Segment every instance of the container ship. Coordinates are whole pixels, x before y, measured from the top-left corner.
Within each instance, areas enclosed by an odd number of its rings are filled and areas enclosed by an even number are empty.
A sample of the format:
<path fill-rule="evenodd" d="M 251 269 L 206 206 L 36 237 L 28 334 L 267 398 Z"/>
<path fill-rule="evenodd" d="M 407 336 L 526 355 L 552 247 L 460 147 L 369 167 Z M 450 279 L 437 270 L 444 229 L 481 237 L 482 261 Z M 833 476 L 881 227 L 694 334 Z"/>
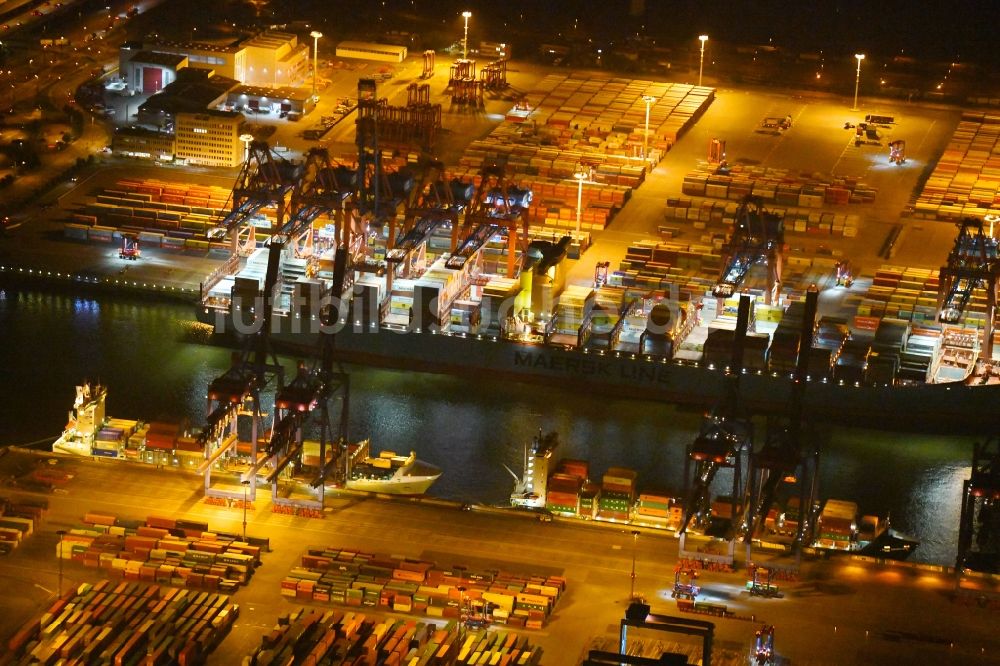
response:
<path fill-rule="evenodd" d="M 739 296 L 716 298 L 706 281 L 700 293 L 682 292 L 668 298 L 665 293 L 606 282 L 595 286 L 564 285 L 559 276 L 562 263 L 526 262 L 517 278 L 499 277 L 486 265 L 480 273 L 448 268 L 449 253 L 443 252 L 416 277 L 390 279 L 372 272 L 355 272 L 352 288 L 346 291 L 337 332 L 336 353 L 340 360 L 395 368 L 534 382 L 603 394 L 708 407 L 724 395 Z M 755 295 L 740 386 L 741 404 L 754 413 L 782 413 L 791 399 L 795 364 L 801 348 L 809 354 L 808 383 L 803 395 L 803 413 L 807 419 L 856 425 L 863 423 L 904 430 L 943 429 L 976 433 L 1000 427 L 1000 412 L 992 408 L 1000 397 L 1000 376 L 980 348 L 982 333 L 975 327 L 937 324 L 934 320 L 864 315 L 820 317 L 815 323 L 813 341 L 800 343 L 803 305 L 799 294 L 791 293 L 771 304 Z M 272 313 L 272 339 L 300 351 L 316 350 L 320 334 L 309 332 L 329 288 L 330 260 L 321 259 L 312 273 L 307 260 L 285 256 Z M 204 284 L 198 318 L 218 331 L 242 331 L 252 324 L 253 309 L 238 305 L 259 298 L 268 249 L 258 247 L 231 276 L 216 276 Z"/>
<path fill-rule="evenodd" d="M 364 440 L 348 447 L 348 463 L 349 469 L 344 485 L 348 489 L 376 493 L 402 495 L 424 495 L 442 473 L 439 468 L 416 458 L 416 453 L 412 452 L 407 456 L 400 456 L 391 451 L 381 451 L 376 457 L 371 455 L 369 440 Z"/>
<path fill-rule="evenodd" d="M 513 507 L 545 511 L 558 516 L 617 523 L 677 531 L 681 525 L 684 509 L 682 500 L 664 492 L 637 492 L 637 472 L 631 469 L 611 467 L 602 475 L 600 483 L 591 481 L 589 465 L 586 461 L 562 458 L 555 462 L 559 441 L 556 433 L 539 433 L 525 450 L 523 473 L 519 476 L 507 468 L 516 481 L 509 501 Z M 832 551 L 868 555 L 882 559 L 904 559 L 910 556 L 919 544 L 918 540 L 892 530 L 887 520 L 871 515 L 860 516 L 857 503 L 829 498 L 818 513 L 816 535 L 810 544 L 813 548 Z M 794 496 L 769 511 L 763 525 L 762 541 L 788 546 L 795 536 L 800 520 L 799 497 Z M 731 497 L 718 495 L 711 503 L 710 524 L 719 528 L 706 530 L 703 536 L 724 535 L 741 505 Z"/>
<path fill-rule="evenodd" d="M 199 473 L 205 464 L 205 452 L 195 433 L 189 432 L 179 424 L 109 418 L 105 412 L 107 387 L 86 382 L 76 388 L 76 396 L 63 433 L 52 445 L 52 451 L 81 456 L 128 460 L 166 467 L 175 467 Z M 403 457 L 386 450 L 372 457 L 368 439 L 348 446 L 347 470 L 342 484 L 346 489 L 385 494 L 423 495 L 443 473 L 437 467 L 417 459 L 415 452 Z M 317 465 L 320 447 L 318 442 L 304 441 L 303 446 L 303 461 Z M 250 451 L 250 442 L 229 442 L 223 446 L 234 445 L 238 454 L 248 458 Z M 227 462 L 229 472 L 245 472 L 249 465 Z M 227 438 L 237 438 L 234 433 Z"/>
<path fill-rule="evenodd" d="M 76 388 L 76 396 L 62 435 L 52 445 L 52 451 L 76 455 L 123 459 L 165 466 L 177 466 L 189 469 L 195 469 L 204 459 L 203 449 L 194 438 L 185 433 L 180 424 L 161 422 L 148 422 L 108 417 L 105 412 L 107 388 L 101 385 L 85 382 Z"/>
<path fill-rule="evenodd" d="M 511 506 L 546 511 L 560 516 L 677 530 L 682 518 L 682 506 L 680 501 L 664 493 L 637 493 L 637 474 L 634 470 L 612 467 L 605 472 L 598 483 L 590 480 L 590 466 L 587 461 L 563 458 L 556 462 L 555 453 L 559 444 L 557 433 L 539 433 L 525 451 L 523 473 L 519 476 L 507 468 L 516 481 L 510 500 Z"/>

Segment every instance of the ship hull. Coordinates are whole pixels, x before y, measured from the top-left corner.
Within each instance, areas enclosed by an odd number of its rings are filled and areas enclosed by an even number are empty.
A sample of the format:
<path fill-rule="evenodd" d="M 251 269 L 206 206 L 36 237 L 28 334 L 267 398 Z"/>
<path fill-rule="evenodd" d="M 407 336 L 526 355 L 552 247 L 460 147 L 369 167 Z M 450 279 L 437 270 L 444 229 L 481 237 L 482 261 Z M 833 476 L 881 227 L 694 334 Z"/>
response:
<path fill-rule="evenodd" d="M 393 495 L 424 495 L 440 475 L 428 477 L 409 477 L 401 480 L 389 479 L 382 480 L 374 479 L 351 479 L 346 482 L 345 487 L 350 490 Z"/>
<path fill-rule="evenodd" d="M 397 331 L 362 327 L 345 327 L 336 334 L 336 357 L 342 361 L 368 365 L 478 377 L 489 371 L 491 377 L 553 385 L 606 396 L 655 400 L 703 408 L 711 406 L 726 394 L 727 372 L 722 368 L 619 352 L 598 352 L 495 339 L 491 336 Z M 929 384 L 898 386 L 857 386 L 814 380 L 806 383 L 803 400 L 803 416 L 808 420 L 894 430 L 981 434 L 1000 428 L 1000 385 Z M 785 413 L 795 385 L 791 376 L 749 371 L 740 376 L 740 401 L 746 409 L 759 413 Z M 319 335 L 294 331 L 288 316 L 276 316 L 273 321 L 274 342 L 300 352 L 317 350 Z M 219 330 L 234 330 L 228 317 L 219 318 L 211 311 L 199 310 L 199 317 Z"/>

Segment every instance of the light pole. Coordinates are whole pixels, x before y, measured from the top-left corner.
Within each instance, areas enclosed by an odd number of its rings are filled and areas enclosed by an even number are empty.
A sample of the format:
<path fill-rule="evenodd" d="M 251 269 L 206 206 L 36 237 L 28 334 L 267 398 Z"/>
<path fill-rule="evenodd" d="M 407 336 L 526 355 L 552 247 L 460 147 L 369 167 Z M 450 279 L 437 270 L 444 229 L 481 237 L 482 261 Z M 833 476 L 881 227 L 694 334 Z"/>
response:
<path fill-rule="evenodd" d="M 240 482 L 243 486 L 244 495 L 243 506 L 243 514 L 242 533 L 243 541 L 246 542 L 247 514 L 247 508 L 248 500 L 247 493 L 250 482 L 249 479 L 244 479 Z"/>
<path fill-rule="evenodd" d="M 703 34 L 698 37 L 700 44 L 700 57 L 699 72 L 698 87 L 702 86 L 702 79 L 705 45 L 708 39 L 708 35 Z"/>
<path fill-rule="evenodd" d="M 318 39 L 324 35 L 318 31 L 313 31 L 309 34 L 314 40 L 314 49 L 312 87 L 312 97 L 316 99 L 316 87 L 318 75 Z"/>
<path fill-rule="evenodd" d="M 63 537 L 67 532 L 64 530 L 57 530 L 57 535 L 59 536 L 58 549 L 58 595 L 60 599 L 62 595 L 63 571 Z"/>
<path fill-rule="evenodd" d="M 590 180 L 590 173 L 583 170 L 582 165 L 579 170 L 574 174 L 574 178 L 578 180 L 578 193 L 576 211 L 576 226 L 575 224 L 576 233 L 579 234 L 581 230 L 582 193 L 584 182 Z"/>
<path fill-rule="evenodd" d="M 861 63 L 865 58 L 865 54 L 858 53 L 854 56 L 857 60 L 856 81 L 854 95 L 854 102 L 851 110 L 857 110 L 857 104 L 859 87 Z"/>
<path fill-rule="evenodd" d="M 647 159 L 649 131 L 649 122 L 650 108 L 651 104 L 655 102 L 656 98 L 650 95 L 643 95 L 642 99 L 645 103 L 645 126 L 642 159 Z"/>
<path fill-rule="evenodd" d="M 631 573 L 630 601 L 635 599 L 636 559 L 636 553 L 637 541 L 639 534 L 639 530 L 633 530 L 631 533 L 633 537 L 632 562 Z"/>
<path fill-rule="evenodd" d="M 462 16 L 464 19 L 464 26 L 463 49 L 463 60 L 467 59 L 468 34 L 468 30 L 469 20 L 473 14 L 469 11 L 462 12 Z"/>

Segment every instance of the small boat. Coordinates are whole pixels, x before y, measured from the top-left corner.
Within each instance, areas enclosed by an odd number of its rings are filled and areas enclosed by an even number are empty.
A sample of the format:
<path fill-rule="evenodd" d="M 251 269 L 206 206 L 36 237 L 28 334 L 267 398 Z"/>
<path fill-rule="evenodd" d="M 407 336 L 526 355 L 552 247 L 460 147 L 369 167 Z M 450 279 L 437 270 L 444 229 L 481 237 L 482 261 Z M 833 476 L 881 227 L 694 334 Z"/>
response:
<path fill-rule="evenodd" d="M 400 495 L 423 495 L 443 472 L 435 466 L 417 459 L 414 451 L 407 456 L 402 456 L 390 451 L 381 451 L 377 457 L 371 456 L 369 440 L 364 440 L 351 446 L 348 461 L 348 472 L 345 484 L 346 489 L 369 492 Z"/>

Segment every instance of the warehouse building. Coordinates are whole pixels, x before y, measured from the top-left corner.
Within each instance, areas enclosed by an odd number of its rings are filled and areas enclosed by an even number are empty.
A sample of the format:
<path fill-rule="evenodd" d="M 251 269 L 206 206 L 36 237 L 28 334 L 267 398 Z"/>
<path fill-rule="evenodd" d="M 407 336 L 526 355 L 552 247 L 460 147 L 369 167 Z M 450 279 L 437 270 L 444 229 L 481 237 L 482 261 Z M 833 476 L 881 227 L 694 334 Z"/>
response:
<path fill-rule="evenodd" d="M 251 85 L 273 87 L 290 86 L 305 79 L 308 69 L 310 51 L 307 45 L 299 43 L 296 35 L 289 33 L 268 31 L 241 43 L 246 55 L 240 60 L 246 65 L 243 70 L 237 69 L 234 77 L 246 84 Z"/>
<path fill-rule="evenodd" d="M 178 70 L 189 66 L 188 56 L 142 50 L 133 54 L 124 67 L 119 70 L 128 90 L 138 93 L 151 94 L 158 92 L 176 80 Z"/>
<path fill-rule="evenodd" d="M 160 128 L 172 128 L 174 117 L 180 112 L 197 113 L 216 108 L 225 103 L 228 93 L 239 85 L 238 81 L 222 76 L 214 75 L 211 71 L 194 67 L 188 67 L 178 71 L 178 78 L 138 107 L 139 123 Z"/>
<path fill-rule="evenodd" d="M 293 119 L 310 112 L 315 106 L 315 101 L 312 97 L 310 89 L 302 88 L 283 87 L 277 88 L 242 85 L 230 91 L 226 99 L 225 108 L 250 114 L 271 115 L 281 117 L 289 117 Z"/>

